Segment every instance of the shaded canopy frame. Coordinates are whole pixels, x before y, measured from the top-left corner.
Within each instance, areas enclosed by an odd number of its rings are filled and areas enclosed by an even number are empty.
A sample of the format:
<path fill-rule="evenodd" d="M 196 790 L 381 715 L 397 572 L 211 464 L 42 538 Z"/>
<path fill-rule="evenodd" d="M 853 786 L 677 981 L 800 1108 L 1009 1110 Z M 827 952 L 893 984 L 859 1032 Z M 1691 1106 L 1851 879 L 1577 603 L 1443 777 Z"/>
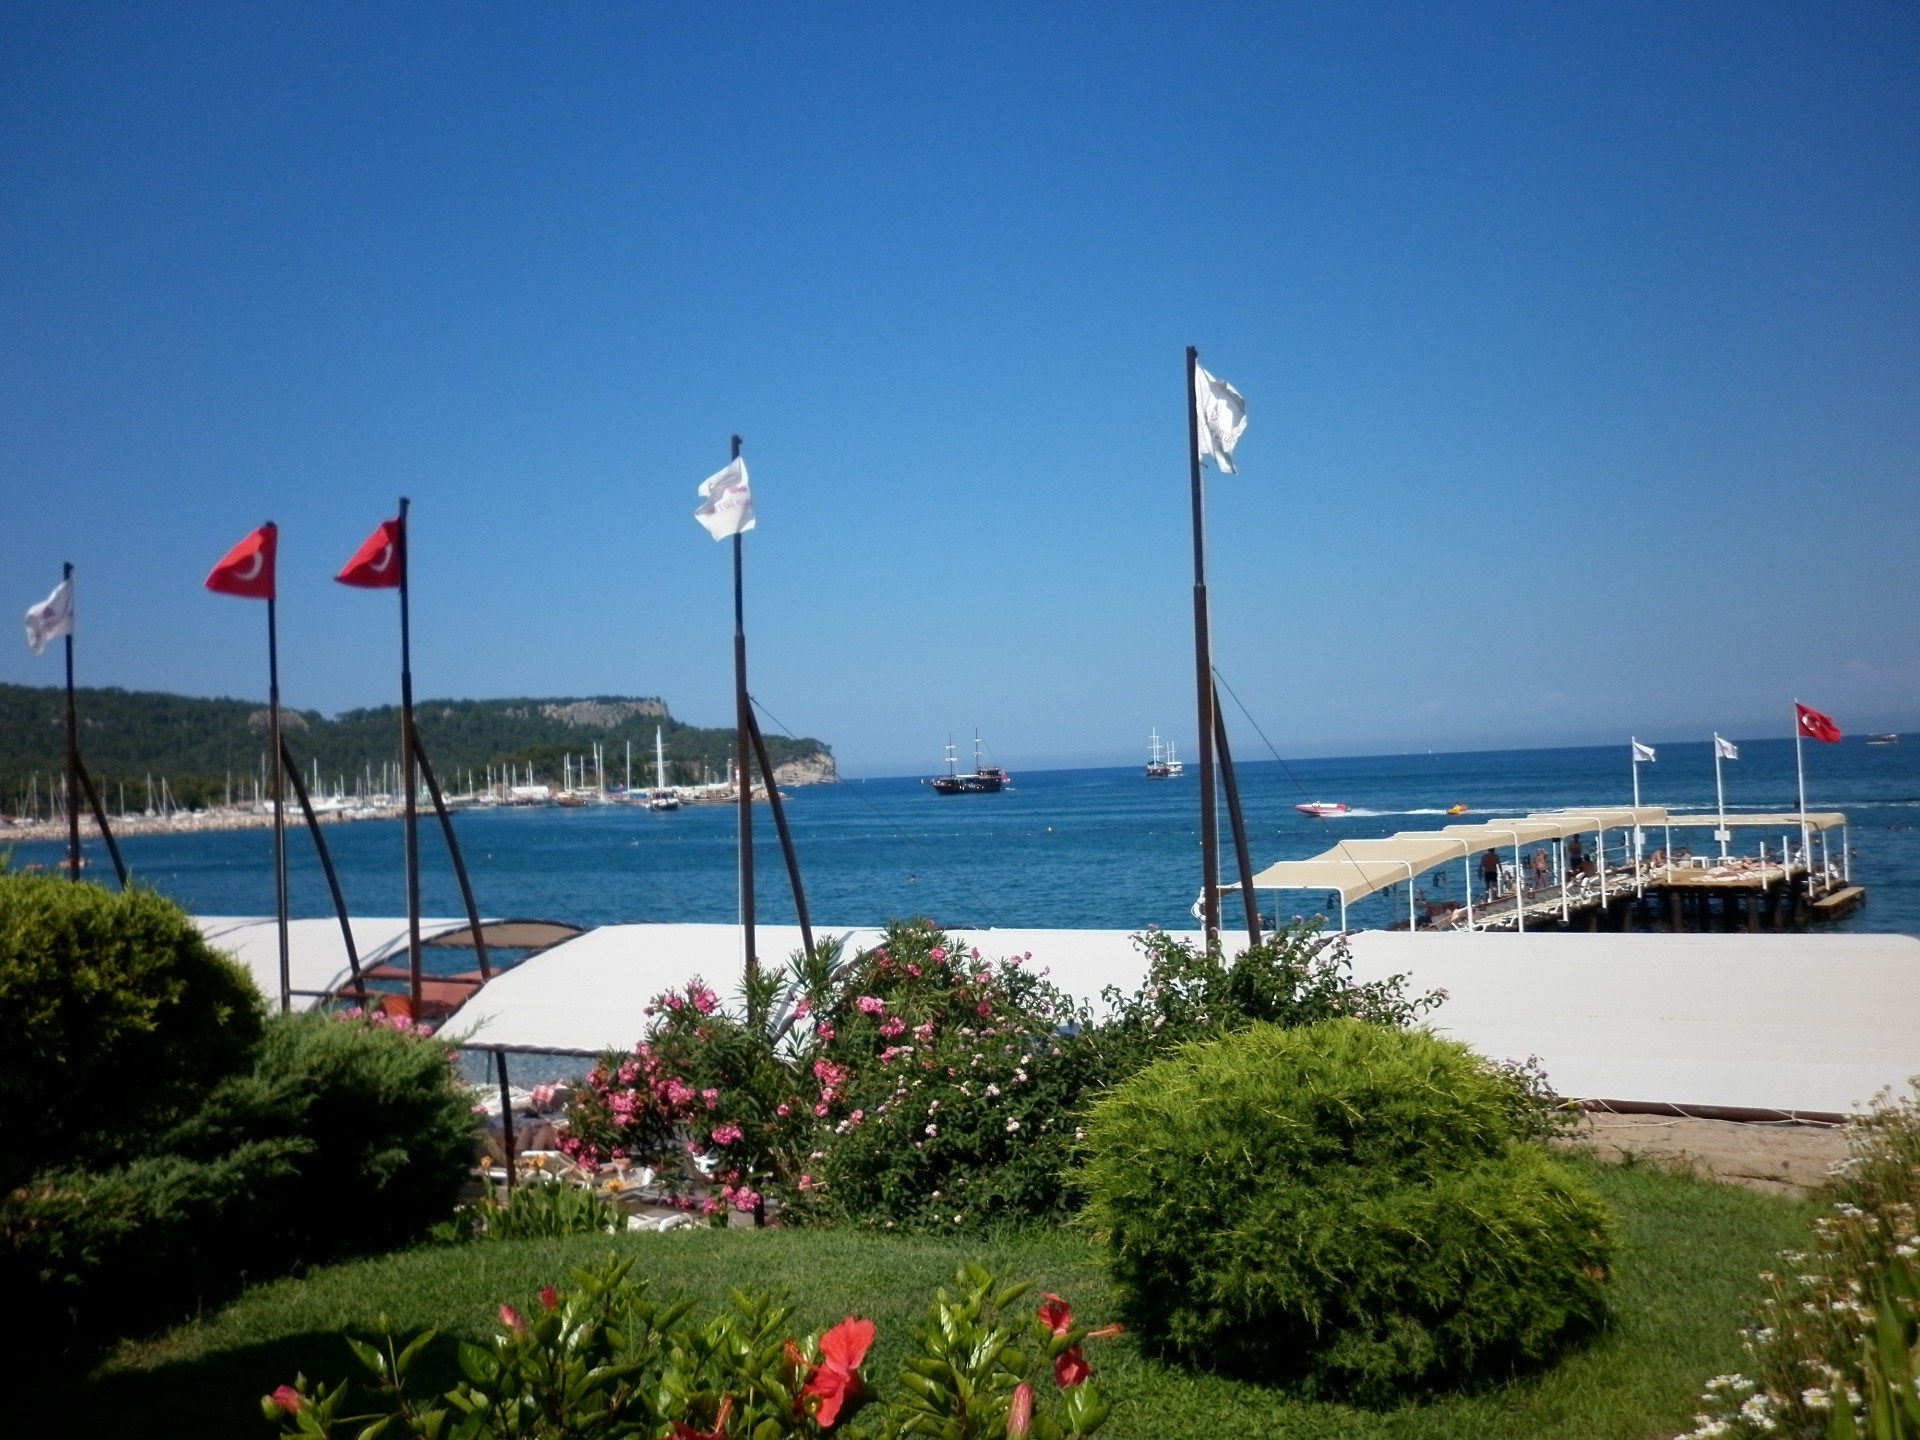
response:
<path fill-rule="evenodd" d="M 1523 817 L 1452 825 L 1438 831 L 1403 831 L 1387 838 L 1348 840 L 1306 860 L 1278 862 L 1253 876 L 1254 890 L 1315 890 L 1339 896 L 1344 930 L 1347 905 L 1404 881 L 1409 884 L 1409 921 L 1415 920 L 1411 882 L 1419 876 L 1458 858 L 1467 866 L 1468 924 L 1472 924 L 1471 856 L 1486 850 L 1511 850 L 1517 869 L 1523 846 L 1548 841 L 1560 843 L 1577 834 L 1642 827 L 1714 825 L 1717 816 L 1672 815 L 1664 806 L 1622 806 L 1539 812 Z M 1765 828 L 1800 824 L 1801 816 L 1793 815 L 1752 815 L 1728 818 L 1728 823 Z M 1846 816 L 1835 812 L 1806 815 L 1809 830 L 1845 827 Z M 1600 878 L 1604 897 L 1606 880 L 1604 866 Z"/>

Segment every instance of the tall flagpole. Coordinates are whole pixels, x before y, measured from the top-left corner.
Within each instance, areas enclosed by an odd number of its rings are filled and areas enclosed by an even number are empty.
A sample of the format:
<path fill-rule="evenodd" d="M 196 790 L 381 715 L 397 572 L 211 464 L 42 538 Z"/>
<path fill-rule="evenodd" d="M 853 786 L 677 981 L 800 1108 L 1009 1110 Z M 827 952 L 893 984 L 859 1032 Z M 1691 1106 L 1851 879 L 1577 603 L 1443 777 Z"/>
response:
<path fill-rule="evenodd" d="M 1718 838 L 1720 845 L 1720 857 L 1724 861 L 1728 855 L 1728 832 L 1725 819 L 1725 807 L 1722 768 L 1721 739 L 1715 731 L 1713 741 L 1718 817 Z"/>
<path fill-rule="evenodd" d="M 1800 706 L 1796 696 L 1794 715 L 1795 747 L 1798 805 L 1802 843 L 1802 865 L 1808 865 L 1810 875 L 1810 844 L 1807 825 L 1805 783 L 1803 755 L 1803 725 Z"/>
<path fill-rule="evenodd" d="M 1208 608 L 1205 572 L 1204 495 L 1200 456 L 1196 382 L 1197 348 L 1186 347 L 1186 377 L 1194 566 L 1193 590 L 1200 781 L 1202 865 L 1203 869 L 1202 922 L 1207 945 L 1217 943 L 1220 926 L 1220 896 L 1218 882 L 1218 845 L 1214 766 L 1214 715 Z M 1254 897 L 1244 897 L 1251 912 Z"/>
<path fill-rule="evenodd" d="M 74 678 L 74 640 L 70 620 L 65 638 L 65 695 L 66 773 L 68 825 L 68 863 L 70 880 L 77 883 L 81 878 L 82 861 L 79 828 L 80 785 L 79 780 L 79 759 Z M 70 562 L 64 564 L 63 578 L 70 586 L 74 568 Z M 69 615 L 75 610 L 70 590 L 68 599 Z"/>
<path fill-rule="evenodd" d="M 267 599 L 270 680 L 269 691 L 269 718 L 276 891 L 281 1012 L 286 1014 L 290 1009 L 291 972 L 290 966 L 288 885 L 284 820 L 284 769 L 282 755 L 280 696 L 277 657 L 277 600 L 271 593 Z"/>
<path fill-rule="evenodd" d="M 408 516 L 409 500 L 403 496 L 399 500 L 399 585 L 402 662 L 401 684 L 402 704 L 402 780 L 404 791 L 404 836 L 408 923 L 410 1019 L 417 1025 L 422 1019 L 422 952 L 420 934 L 420 881 L 417 824 L 417 758 L 410 657 L 409 562 Z"/>
<path fill-rule="evenodd" d="M 733 535 L 734 641 L 734 664 L 736 688 L 736 728 L 735 751 L 737 784 L 739 900 L 745 952 L 744 973 L 749 983 L 758 975 L 752 818 L 750 729 L 752 725 L 746 675 L 746 643 L 744 631 L 743 568 L 743 536 L 737 529 Z M 742 446 L 741 436 L 731 436 L 731 460 L 739 460 Z M 770 789 L 773 782 L 770 774 L 766 778 Z"/>

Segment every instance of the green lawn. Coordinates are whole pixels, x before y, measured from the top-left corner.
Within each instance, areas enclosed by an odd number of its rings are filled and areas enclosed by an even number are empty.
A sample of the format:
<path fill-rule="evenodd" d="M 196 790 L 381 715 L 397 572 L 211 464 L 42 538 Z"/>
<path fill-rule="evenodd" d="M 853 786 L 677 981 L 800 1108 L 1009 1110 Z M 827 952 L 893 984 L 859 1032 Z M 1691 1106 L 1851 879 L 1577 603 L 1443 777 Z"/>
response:
<path fill-rule="evenodd" d="M 343 1266 L 255 1289 L 216 1313 L 151 1340 L 126 1345 L 72 1384 L 52 1372 L 12 1391 L 8 1409 L 29 1423 L 14 1434 L 265 1438 L 256 1398 L 301 1372 L 331 1381 L 356 1370 L 339 1332 L 367 1332 L 382 1311 L 399 1326 L 483 1338 L 502 1299 L 525 1304 L 538 1288 L 617 1246 L 637 1252 L 658 1286 L 717 1301 L 730 1286 L 789 1286 L 799 1300 L 798 1322 L 812 1329 L 854 1311 L 876 1319 L 881 1337 L 867 1368 L 889 1394 L 908 1331 L 959 1260 L 973 1256 L 1068 1296 L 1091 1324 L 1111 1315 L 1111 1296 L 1092 1243 L 1071 1232 L 1040 1232 L 993 1241 L 885 1238 L 826 1231 L 692 1233 L 483 1245 L 451 1250 L 421 1250 Z M 1140 1357 L 1127 1337 L 1089 1347 L 1114 1414 L 1103 1434 L 1119 1440 L 1246 1436 L 1485 1440 L 1665 1436 L 1685 1427 L 1700 1382 L 1739 1363 L 1736 1326 L 1742 1297 L 1775 1252 L 1804 1238 L 1808 1207 L 1630 1166 L 1593 1169 L 1593 1179 L 1619 1214 L 1621 1245 L 1615 1277 L 1615 1326 L 1547 1374 L 1479 1394 L 1380 1414 L 1294 1402 L 1258 1387 L 1186 1373 Z M 30 1395 L 50 1403 L 43 1415 L 16 1408 Z"/>

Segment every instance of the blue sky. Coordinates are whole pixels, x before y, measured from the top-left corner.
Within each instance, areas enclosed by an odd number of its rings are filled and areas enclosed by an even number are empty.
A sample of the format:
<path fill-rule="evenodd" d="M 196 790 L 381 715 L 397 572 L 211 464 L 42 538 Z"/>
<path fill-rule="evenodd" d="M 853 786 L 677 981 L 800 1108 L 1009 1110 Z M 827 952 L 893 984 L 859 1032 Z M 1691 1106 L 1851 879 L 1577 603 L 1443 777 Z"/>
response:
<path fill-rule="evenodd" d="M 727 723 L 731 677 L 728 555 L 691 521 L 695 488 L 744 434 L 762 525 L 746 542 L 753 690 L 781 721 L 834 742 L 849 774 L 924 771 L 977 724 L 1010 768 L 1139 760 L 1149 725 L 1193 748 L 1183 345 L 1249 397 L 1241 476 L 1209 479 L 1216 659 L 1286 755 L 1786 734 L 1795 694 L 1859 729 L 1920 727 L 1920 283 L 1920 12 L 1905 4 L 1032 6 L 230 5 L 10 5 L 0 16 L 0 577 L 20 609 L 79 566 L 82 682 L 249 696 L 265 690 L 262 607 L 204 593 L 205 569 L 260 519 L 281 523 L 283 684 L 290 703 L 332 711 L 394 698 L 397 644 L 391 600 L 328 579 L 403 492 L 414 499 L 416 678 L 421 695 L 662 694 L 686 720 Z M 54 683 L 56 661 L 0 644 L 0 680 Z"/>

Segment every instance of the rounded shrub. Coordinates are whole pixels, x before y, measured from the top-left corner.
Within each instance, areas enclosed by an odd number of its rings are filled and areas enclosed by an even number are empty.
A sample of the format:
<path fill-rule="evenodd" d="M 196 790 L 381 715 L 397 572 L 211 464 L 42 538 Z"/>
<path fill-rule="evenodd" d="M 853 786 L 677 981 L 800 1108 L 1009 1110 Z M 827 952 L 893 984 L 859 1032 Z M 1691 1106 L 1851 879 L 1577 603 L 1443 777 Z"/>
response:
<path fill-rule="evenodd" d="M 165 1138 L 169 1151 L 208 1163 L 246 1144 L 271 1143 L 287 1158 L 286 1173 L 250 1200 L 251 1225 L 266 1237 L 282 1263 L 392 1247 L 417 1239 L 452 1213 L 474 1162 L 476 1145 L 472 1097 L 450 1063 L 446 1044 L 361 1018 L 314 1013 L 275 1016 L 267 1023 L 252 1071 L 215 1087 L 198 1113 Z"/>
<path fill-rule="evenodd" d="M 46 1165 L 123 1160 L 144 1152 L 157 1132 L 194 1107 L 210 1086 L 245 1067 L 262 1030 L 262 1000 L 247 971 L 209 946 L 187 916 L 162 896 L 140 889 L 119 893 L 49 875 L 0 874 L 0 1014 L 6 1017 L 7 1044 L 0 1046 L 0 1190 Z"/>
<path fill-rule="evenodd" d="M 1566 1167 L 1520 1137 L 1529 1107 L 1519 1078 L 1495 1069 L 1461 1044 L 1418 1033 L 1343 1018 L 1291 1030 L 1265 1024 L 1180 1050 L 1134 1075 L 1093 1108 L 1084 1128 L 1089 1219 L 1104 1235 L 1118 1292 L 1143 1345 L 1179 1360 L 1324 1396 L 1375 1404 L 1537 1364 L 1603 1319 L 1610 1221 L 1599 1199 Z"/>

